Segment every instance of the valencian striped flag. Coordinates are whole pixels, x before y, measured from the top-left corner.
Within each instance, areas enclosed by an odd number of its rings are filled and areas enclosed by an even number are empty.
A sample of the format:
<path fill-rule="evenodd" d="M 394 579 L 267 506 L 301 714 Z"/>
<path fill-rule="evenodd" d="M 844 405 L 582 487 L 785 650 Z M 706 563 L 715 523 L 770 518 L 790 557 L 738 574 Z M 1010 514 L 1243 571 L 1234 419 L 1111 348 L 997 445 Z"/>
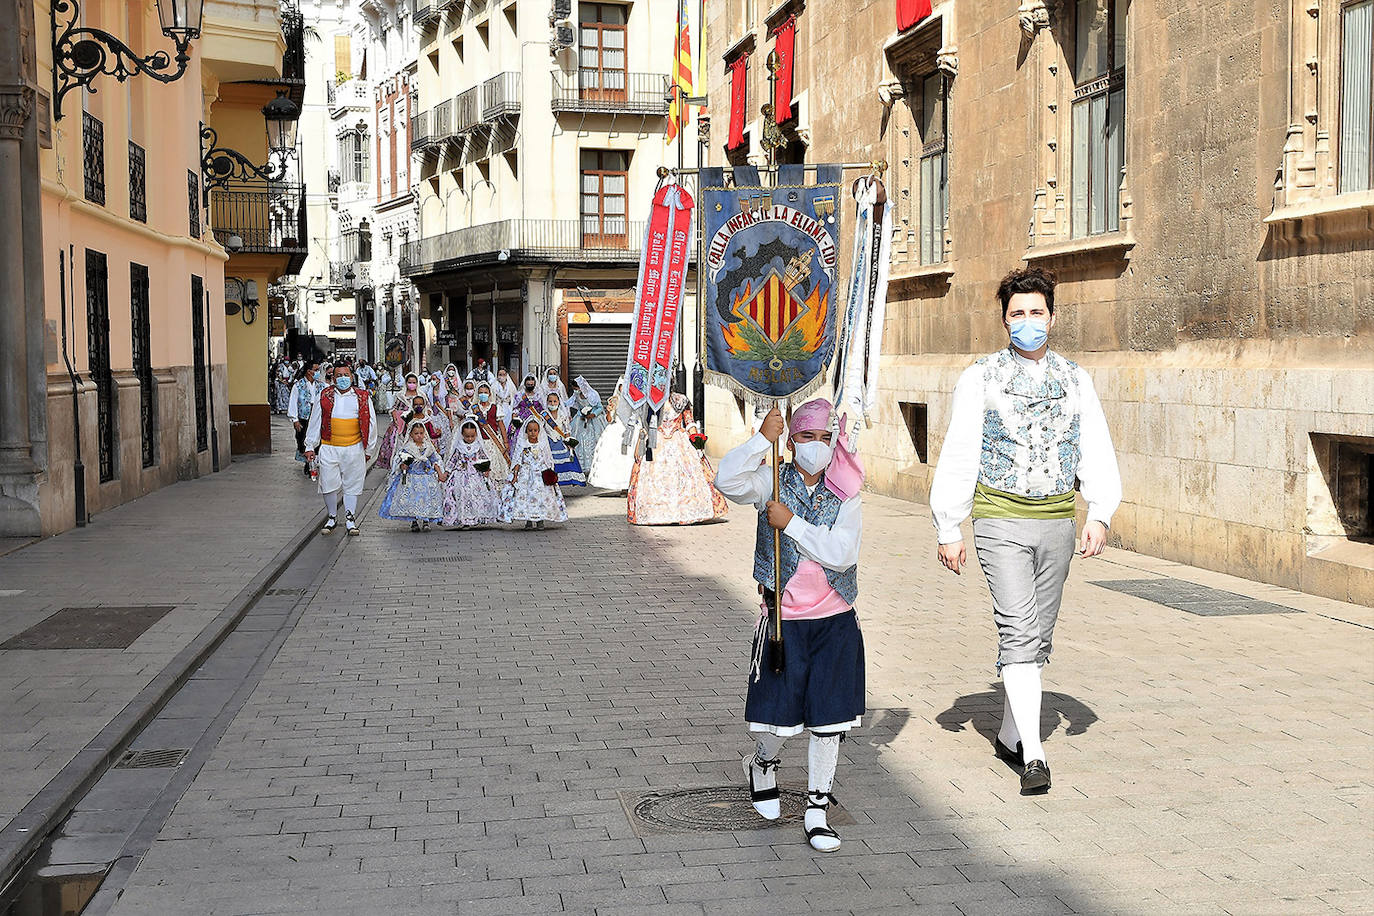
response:
<path fill-rule="evenodd" d="M 681 134 L 690 118 L 689 106 L 682 99 L 693 93 L 692 57 L 690 31 L 686 0 L 680 0 L 675 45 L 676 59 L 673 70 L 673 83 L 674 89 L 667 128 L 667 141 L 672 142 Z"/>

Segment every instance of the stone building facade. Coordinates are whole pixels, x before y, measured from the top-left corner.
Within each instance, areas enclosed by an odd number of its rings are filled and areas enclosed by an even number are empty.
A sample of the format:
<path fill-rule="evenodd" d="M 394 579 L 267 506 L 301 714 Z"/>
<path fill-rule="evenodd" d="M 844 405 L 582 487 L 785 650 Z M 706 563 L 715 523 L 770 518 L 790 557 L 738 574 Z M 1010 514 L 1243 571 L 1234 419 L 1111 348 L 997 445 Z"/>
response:
<path fill-rule="evenodd" d="M 1009 268 L 1040 263 L 1060 278 L 1054 347 L 1088 368 L 1102 397 L 1121 461 L 1126 495 L 1110 536 L 1121 547 L 1345 600 L 1374 603 L 1374 193 L 1370 178 L 1369 4 L 1328 0 L 1229 2 L 1127 0 L 1028 0 L 1016 5 L 945 1 L 925 15 L 920 3 L 788 1 L 768 9 L 755 0 L 707 0 L 707 59 L 714 124 L 710 162 L 760 160 L 759 109 L 769 96 L 766 61 L 784 19 L 793 21 L 793 120 L 783 125 L 788 154 L 808 162 L 885 160 L 894 220 L 892 276 L 883 345 L 882 405 L 861 444 L 872 490 L 913 499 L 927 498 L 956 378 L 973 359 L 1007 344 L 994 289 Z M 746 71 L 744 143 L 725 150 L 733 71 Z M 707 420 L 726 438 L 745 424 L 737 404 L 713 391 Z"/>

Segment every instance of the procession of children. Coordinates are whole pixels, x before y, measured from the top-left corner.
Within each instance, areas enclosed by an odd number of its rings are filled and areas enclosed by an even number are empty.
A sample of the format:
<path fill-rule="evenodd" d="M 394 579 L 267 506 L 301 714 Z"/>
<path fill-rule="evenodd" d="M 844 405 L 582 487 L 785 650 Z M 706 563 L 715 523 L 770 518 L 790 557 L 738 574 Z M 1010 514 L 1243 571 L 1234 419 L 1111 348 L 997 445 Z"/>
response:
<path fill-rule="evenodd" d="M 514 381 L 503 368 L 492 374 L 483 365 L 463 378 L 454 364 L 438 374 L 406 374 L 392 405 L 390 423 L 381 439 L 377 463 L 391 472 L 378 515 L 384 519 L 410 523 L 411 531 L 426 532 L 437 526 L 457 530 L 507 525 L 534 531 L 569 520 L 563 488 L 592 487 L 626 493 L 630 524 L 690 524 L 724 517 L 726 504 L 713 485 L 714 475 L 685 399 L 676 394 L 658 425 L 658 450 L 647 449 L 647 433 L 636 419 L 616 417 L 620 385 L 607 403 L 584 377 L 577 377 L 570 392 L 555 368 Z"/>

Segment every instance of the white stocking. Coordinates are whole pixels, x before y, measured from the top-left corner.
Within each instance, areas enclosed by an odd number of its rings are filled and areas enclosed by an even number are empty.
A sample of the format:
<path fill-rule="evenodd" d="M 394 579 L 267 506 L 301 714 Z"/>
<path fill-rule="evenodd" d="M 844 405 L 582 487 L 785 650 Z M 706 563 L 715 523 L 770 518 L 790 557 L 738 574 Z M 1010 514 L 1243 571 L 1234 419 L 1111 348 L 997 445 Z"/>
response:
<path fill-rule="evenodd" d="M 1017 742 L 1021 740 L 1013 714 L 1011 705 L 1009 692 L 1004 688 L 1004 705 L 998 738 L 1010 751 L 1015 751 Z"/>
<path fill-rule="evenodd" d="M 336 490 L 323 494 L 325 506 L 330 518 L 337 517 L 339 503 L 340 491 Z"/>
<path fill-rule="evenodd" d="M 343 498 L 343 504 L 346 512 L 352 514 L 356 515 L 357 504 L 358 500 L 358 495 L 354 494 L 344 493 Z"/>
<path fill-rule="evenodd" d="M 769 761 L 777 759 L 781 749 L 786 740 L 786 736 L 777 735 L 770 732 L 756 732 L 756 755 L 758 759 Z"/>
<path fill-rule="evenodd" d="M 812 732 L 810 739 L 808 757 L 809 768 L 808 777 L 808 790 L 813 793 L 830 793 L 837 766 L 841 734 L 819 734 Z"/>
<path fill-rule="evenodd" d="M 1001 671 L 1004 686 L 1016 728 L 1019 733 L 1023 749 L 1023 759 L 1028 763 L 1034 760 L 1045 761 L 1044 750 L 1039 736 L 1042 691 L 1041 674 L 1038 664 L 1030 663 L 1003 665 Z"/>

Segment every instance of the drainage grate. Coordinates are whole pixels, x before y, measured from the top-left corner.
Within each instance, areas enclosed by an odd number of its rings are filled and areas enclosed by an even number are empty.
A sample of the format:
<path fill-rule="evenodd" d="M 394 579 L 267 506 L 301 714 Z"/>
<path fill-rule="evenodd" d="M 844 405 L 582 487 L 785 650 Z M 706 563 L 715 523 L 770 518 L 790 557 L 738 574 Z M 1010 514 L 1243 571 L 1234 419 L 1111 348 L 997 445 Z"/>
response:
<path fill-rule="evenodd" d="M 1174 578 L 1155 578 L 1092 582 L 1091 584 L 1130 595 L 1200 616 L 1226 616 L 1283 613 L 1302 613 L 1296 609 Z"/>
<path fill-rule="evenodd" d="M 153 749 L 129 750 L 114 764 L 114 768 L 155 768 L 178 767 L 189 753 L 189 749 L 177 748 L 175 749 Z"/>
<path fill-rule="evenodd" d="M 422 563 L 461 563 L 468 562 L 469 558 L 458 554 L 453 556 L 424 556 L 408 558 L 407 562 Z"/>
<path fill-rule="evenodd" d="M 305 594 L 306 588 L 271 588 L 264 592 L 264 596 L 300 596 Z"/>
<path fill-rule="evenodd" d="M 174 606 L 115 607 L 96 606 L 63 608 L 0 645 L 0 649 L 78 649 L 127 648 L 149 628 L 172 610 Z"/>
<path fill-rule="evenodd" d="M 691 789 L 662 794 L 619 793 L 632 828 L 638 836 L 672 833 L 756 830 L 787 824 L 799 824 L 803 821 L 806 799 L 805 791 L 785 788 L 780 789 L 782 815 L 777 821 L 768 821 L 758 815 L 751 805 L 747 788 L 742 785 Z M 832 806 L 827 820 L 832 825 L 854 824 L 853 818 L 839 806 Z"/>

